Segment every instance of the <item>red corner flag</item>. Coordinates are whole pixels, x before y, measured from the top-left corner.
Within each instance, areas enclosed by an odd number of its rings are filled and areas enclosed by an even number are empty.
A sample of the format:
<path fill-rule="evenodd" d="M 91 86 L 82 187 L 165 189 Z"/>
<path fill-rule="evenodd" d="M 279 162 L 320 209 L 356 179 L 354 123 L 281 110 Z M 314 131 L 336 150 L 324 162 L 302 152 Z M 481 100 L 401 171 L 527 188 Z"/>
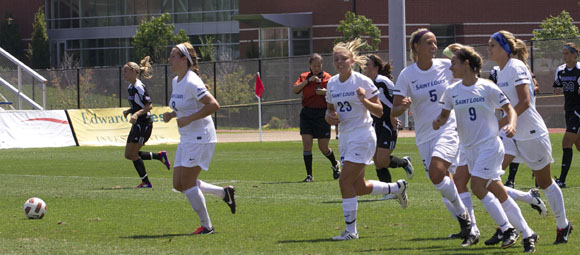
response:
<path fill-rule="evenodd" d="M 260 76 L 259 72 L 258 71 L 256 78 L 255 92 L 256 96 L 261 97 L 264 91 L 265 90 L 262 82 Z"/>

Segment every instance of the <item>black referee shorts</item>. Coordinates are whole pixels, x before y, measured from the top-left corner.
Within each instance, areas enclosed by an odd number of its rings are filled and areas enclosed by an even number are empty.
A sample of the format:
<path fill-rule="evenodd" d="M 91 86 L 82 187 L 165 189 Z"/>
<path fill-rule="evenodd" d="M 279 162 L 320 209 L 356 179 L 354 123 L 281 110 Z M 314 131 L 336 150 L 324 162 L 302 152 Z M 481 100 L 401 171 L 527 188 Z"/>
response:
<path fill-rule="evenodd" d="M 143 145 L 147 142 L 151 135 L 153 126 L 152 122 L 148 122 L 142 123 L 138 122 L 134 124 L 133 124 L 130 131 L 129 135 L 127 139 L 127 143 L 138 143 L 142 145 Z"/>
<path fill-rule="evenodd" d="M 301 135 L 305 134 L 309 134 L 313 136 L 313 138 L 330 138 L 330 125 L 326 122 L 325 117 L 326 109 L 322 109 L 308 108 L 304 107 L 301 111 L 300 116 L 300 133 Z"/>

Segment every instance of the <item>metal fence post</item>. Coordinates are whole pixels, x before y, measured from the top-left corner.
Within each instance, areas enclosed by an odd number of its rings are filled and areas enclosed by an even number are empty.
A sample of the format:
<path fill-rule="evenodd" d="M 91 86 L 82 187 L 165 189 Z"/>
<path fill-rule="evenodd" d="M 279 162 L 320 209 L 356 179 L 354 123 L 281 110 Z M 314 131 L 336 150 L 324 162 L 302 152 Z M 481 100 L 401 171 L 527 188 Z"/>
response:
<path fill-rule="evenodd" d="M 122 107 L 122 68 L 120 65 L 118 69 L 119 70 L 118 74 L 119 82 L 119 107 Z"/>
<path fill-rule="evenodd" d="M 214 97 L 217 98 L 217 64 L 214 60 L 213 65 L 213 81 L 214 93 Z M 217 110 L 214 114 L 214 127 L 217 131 Z"/>
<path fill-rule="evenodd" d="M 80 103 L 80 68 L 77 68 L 77 108 L 80 109 L 81 109 L 80 106 L 81 106 Z"/>
<path fill-rule="evenodd" d="M 534 71 L 534 52 L 533 47 L 534 49 L 533 40 L 530 40 L 530 49 L 531 65 L 530 67 L 531 69 L 532 74 Z"/>
<path fill-rule="evenodd" d="M 164 67 L 165 83 L 165 106 L 167 106 L 169 105 L 168 98 L 168 67 L 166 64 Z"/>

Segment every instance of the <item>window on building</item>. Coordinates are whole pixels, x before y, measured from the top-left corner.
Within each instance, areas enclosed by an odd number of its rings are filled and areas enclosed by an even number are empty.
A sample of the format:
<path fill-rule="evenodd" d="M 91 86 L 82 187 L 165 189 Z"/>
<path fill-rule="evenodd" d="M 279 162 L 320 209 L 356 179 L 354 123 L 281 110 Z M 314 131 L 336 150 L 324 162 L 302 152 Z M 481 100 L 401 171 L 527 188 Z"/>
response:
<path fill-rule="evenodd" d="M 309 28 L 292 28 L 292 47 L 293 51 L 292 54 L 293 56 L 306 55 L 310 55 L 311 53 L 311 29 Z"/>
<path fill-rule="evenodd" d="M 455 25 L 453 24 L 443 24 L 439 25 L 431 25 L 430 30 L 431 31 L 436 35 L 437 39 L 437 43 L 439 48 L 443 48 L 451 44 L 456 42 L 456 32 Z"/>
<path fill-rule="evenodd" d="M 281 57 L 288 56 L 288 35 L 289 27 L 282 27 L 280 28 L 262 28 L 260 31 L 260 57 Z"/>

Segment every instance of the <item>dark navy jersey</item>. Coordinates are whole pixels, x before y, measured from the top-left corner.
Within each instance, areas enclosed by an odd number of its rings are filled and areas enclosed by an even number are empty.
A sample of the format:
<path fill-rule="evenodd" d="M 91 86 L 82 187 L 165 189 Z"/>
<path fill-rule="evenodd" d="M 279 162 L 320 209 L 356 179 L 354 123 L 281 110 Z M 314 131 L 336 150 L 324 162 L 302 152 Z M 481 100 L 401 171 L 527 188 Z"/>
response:
<path fill-rule="evenodd" d="M 569 69 L 566 66 L 566 64 L 559 66 L 556 70 L 553 87 L 557 87 L 562 88 L 564 96 L 565 102 L 565 110 L 567 111 L 580 110 L 580 96 L 578 92 L 580 80 L 580 63 L 577 63 L 573 68 Z"/>
<path fill-rule="evenodd" d="M 393 106 L 393 100 L 394 96 L 393 95 L 394 83 L 390 79 L 385 76 L 381 75 L 377 75 L 377 76 L 373 82 L 379 91 L 379 98 L 381 102 L 383 109 L 383 114 L 381 118 L 375 117 L 377 116 L 372 115 L 374 123 L 378 123 L 386 120 L 387 125 L 391 126 L 390 115 L 391 110 Z"/>
<path fill-rule="evenodd" d="M 144 108 L 146 105 L 151 103 L 151 99 L 145 86 L 141 81 L 137 79 L 135 84 L 129 84 L 128 91 L 128 100 L 130 104 L 130 108 L 129 113 L 133 114 L 134 113 Z M 151 121 L 149 112 L 146 114 L 142 115 L 138 118 L 137 122 L 142 123 Z"/>

